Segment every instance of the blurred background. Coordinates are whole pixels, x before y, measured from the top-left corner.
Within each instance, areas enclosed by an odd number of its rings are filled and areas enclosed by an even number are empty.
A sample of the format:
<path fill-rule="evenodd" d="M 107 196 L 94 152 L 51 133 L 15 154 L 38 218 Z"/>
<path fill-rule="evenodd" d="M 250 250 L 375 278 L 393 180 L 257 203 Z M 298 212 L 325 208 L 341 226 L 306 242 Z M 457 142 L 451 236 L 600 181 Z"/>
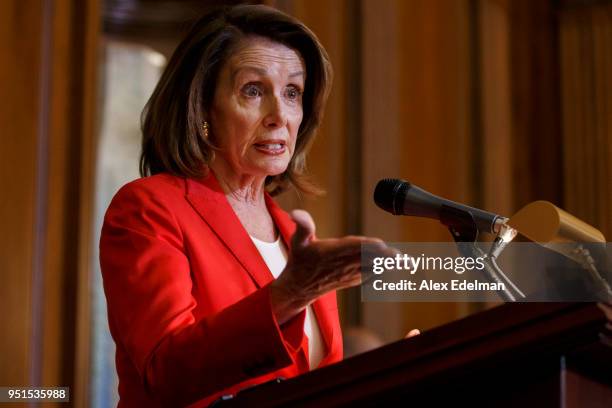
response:
<path fill-rule="evenodd" d="M 320 237 L 361 234 L 377 236 L 387 241 L 450 241 L 449 231 L 434 221 L 393 217 L 374 206 L 371 194 L 377 181 L 387 176 L 406 179 L 440 196 L 509 216 L 528 203 L 540 199 L 549 200 L 601 230 L 609 239 L 612 231 L 612 0 L 271 0 L 262 2 L 296 16 L 314 31 L 329 52 L 336 75 L 323 126 L 309 157 L 310 172 L 328 194 L 315 200 L 285 193 L 279 200 L 286 209 L 305 208 L 313 214 Z M 109 407 L 117 403 L 113 343 L 109 336 L 97 254 L 100 225 L 107 205 L 119 186 L 137 177 L 140 145 L 139 115 L 172 52 L 191 21 L 215 5 L 240 2 L 177 0 L 45 0 L 31 1 L 3 0 L 0 4 L 0 130 L 0 328 L 0 385 L 70 386 L 73 406 Z M 411 328 L 426 330 L 494 306 L 486 303 L 363 303 L 356 289 L 340 294 L 341 324 L 379 344 L 397 341 Z"/>

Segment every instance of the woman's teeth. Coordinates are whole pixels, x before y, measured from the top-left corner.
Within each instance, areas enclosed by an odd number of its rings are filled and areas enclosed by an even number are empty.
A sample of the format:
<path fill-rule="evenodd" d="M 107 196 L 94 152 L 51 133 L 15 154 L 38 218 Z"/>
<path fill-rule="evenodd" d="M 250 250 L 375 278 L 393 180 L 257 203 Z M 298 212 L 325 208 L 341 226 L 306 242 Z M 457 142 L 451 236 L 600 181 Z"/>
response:
<path fill-rule="evenodd" d="M 279 150 L 283 148 L 283 145 L 279 143 L 277 144 L 257 144 L 256 146 L 269 150 Z"/>

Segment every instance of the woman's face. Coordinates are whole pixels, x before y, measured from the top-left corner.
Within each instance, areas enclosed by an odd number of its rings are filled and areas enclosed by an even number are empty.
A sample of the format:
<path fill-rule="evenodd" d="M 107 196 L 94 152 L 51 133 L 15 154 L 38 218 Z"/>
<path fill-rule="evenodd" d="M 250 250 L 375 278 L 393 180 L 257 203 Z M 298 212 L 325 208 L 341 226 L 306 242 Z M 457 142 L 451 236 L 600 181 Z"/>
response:
<path fill-rule="evenodd" d="M 298 130 L 303 117 L 302 98 L 305 80 L 305 67 L 301 57 L 296 51 L 286 46 L 261 37 L 249 37 L 240 45 L 238 50 L 228 60 L 221 70 L 209 118 L 214 143 L 220 148 L 215 160 L 222 160 L 236 176 L 243 177 L 262 177 L 281 174 L 285 171 L 294 152 Z"/>

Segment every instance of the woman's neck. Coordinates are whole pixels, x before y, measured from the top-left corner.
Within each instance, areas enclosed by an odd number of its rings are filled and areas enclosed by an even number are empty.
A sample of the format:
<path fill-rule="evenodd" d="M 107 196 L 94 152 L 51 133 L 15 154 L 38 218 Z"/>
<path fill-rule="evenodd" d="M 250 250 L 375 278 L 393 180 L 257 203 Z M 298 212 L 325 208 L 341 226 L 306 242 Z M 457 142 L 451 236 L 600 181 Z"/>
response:
<path fill-rule="evenodd" d="M 236 175 L 222 160 L 215 160 L 210 166 L 223 190 L 230 205 L 246 230 L 250 235 L 267 242 L 274 242 L 277 236 L 277 232 L 272 218 L 266 206 L 264 193 L 265 189 L 265 177 L 244 176 Z"/>
<path fill-rule="evenodd" d="M 265 206 L 264 191 L 265 193 L 265 176 L 259 177 L 248 175 L 241 175 L 237 174 L 221 159 L 217 158 L 210 166 L 216 177 L 226 196 L 231 203 L 250 206 Z"/>

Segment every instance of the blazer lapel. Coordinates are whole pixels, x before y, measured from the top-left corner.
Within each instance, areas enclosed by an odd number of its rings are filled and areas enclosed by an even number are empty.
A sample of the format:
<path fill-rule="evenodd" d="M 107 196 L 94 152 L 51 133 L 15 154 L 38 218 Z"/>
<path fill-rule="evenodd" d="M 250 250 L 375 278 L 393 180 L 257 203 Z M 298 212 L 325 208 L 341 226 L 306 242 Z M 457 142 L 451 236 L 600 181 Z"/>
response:
<path fill-rule="evenodd" d="M 295 223 L 285 211 L 280 208 L 270 195 L 266 191 L 265 196 L 266 205 L 275 224 L 279 230 L 281 236 L 290 254 L 291 251 L 291 239 L 296 229 Z"/>
<path fill-rule="evenodd" d="M 250 275 L 258 287 L 263 287 L 274 279 L 265 262 L 227 200 L 223 191 L 212 171 L 201 180 L 186 179 L 187 190 L 186 199 L 232 253 L 238 261 Z"/>
<path fill-rule="evenodd" d="M 312 304 L 313 311 L 316 317 L 319 328 L 325 344 L 325 352 L 320 364 L 324 362 L 330 354 L 333 343 L 334 337 L 333 323 L 332 321 L 331 310 L 328 306 L 328 298 L 333 295 L 333 293 L 321 297 Z"/>
<path fill-rule="evenodd" d="M 186 198 L 195 210 L 210 227 L 231 252 L 252 278 L 258 287 L 263 287 L 274 279 L 263 259 L 227 200 L 223 191 L 213 173 L 209 171 L 209 175 L 199 180 L 186 179 Z M 325 345 L 325 355 L 323 361 L 329 356 L 334 336 L 333 325 L 329 310 L 333 305 L 329 304 L 332 294 L 328 294 L 315 301 L 312 305 Z M 291 249 L 291 238 L 296 229 L 295 223 L 287 213 L 281 209 L 267 192 L 265 198 L 267 207 L 290 253 Z"/>
<path fill-rule="evenodd" d="M 334 294 L 332 293 L 321 297 L 311 304 L 312 309 L 316 317 L 325 346 L 325 353 L 321 364 L 329 356 L 333 342 L 334 334 L 331 312 L 334 306 L 333 301 Z M 287 213 L 279 207 L 273 199 L 266 193 L 266 200 L 267 206 L 273 218 L 275 223 L 279 229 L 282 237 L 291 253 L 291 238 L 296 229 L 295 223 Z"/>

